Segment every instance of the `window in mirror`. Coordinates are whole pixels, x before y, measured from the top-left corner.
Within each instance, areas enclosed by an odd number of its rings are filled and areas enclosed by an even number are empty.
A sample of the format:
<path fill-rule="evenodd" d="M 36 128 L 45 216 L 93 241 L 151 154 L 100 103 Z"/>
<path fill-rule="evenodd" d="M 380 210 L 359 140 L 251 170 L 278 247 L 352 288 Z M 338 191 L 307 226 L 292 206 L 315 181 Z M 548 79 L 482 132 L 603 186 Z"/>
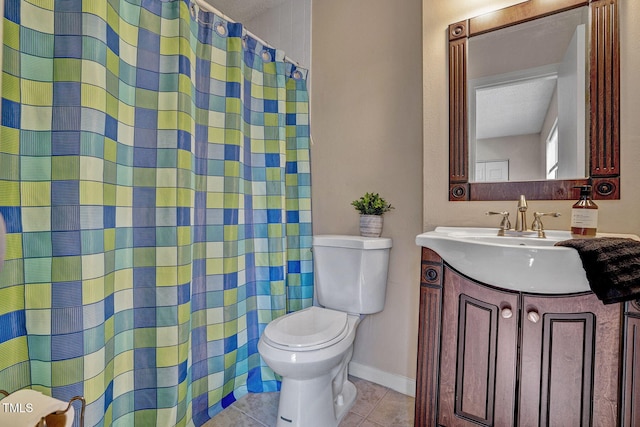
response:
<path fill-rule="evenodd" d="M 556 119 L 547 139 L 546 148 L 546 157 L 547 179 L 558 179 L 558 136 L 557 119 Z"/>

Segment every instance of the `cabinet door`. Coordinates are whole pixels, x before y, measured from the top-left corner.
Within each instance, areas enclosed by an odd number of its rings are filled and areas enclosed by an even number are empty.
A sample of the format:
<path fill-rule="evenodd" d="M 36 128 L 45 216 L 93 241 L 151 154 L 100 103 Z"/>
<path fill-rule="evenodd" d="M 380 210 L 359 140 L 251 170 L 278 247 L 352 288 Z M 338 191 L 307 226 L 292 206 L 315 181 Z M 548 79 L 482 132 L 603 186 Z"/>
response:
<path fill-rule="evenodd" d="M 621 426 L 626 427 L 632 427 L 638 425 L 640 418 L 640 305 L 638 301 L 627 302 L 627 312 L 625 318 L 626 327 L 623 365 L 624 369 L 623 390 L 623 405 Z"/>
<path fill-rule="evenodd" d="M 621 304 L 604 305 L 592 294 L 569 297 L 554 297 L 524 296 L 523 300 L 519 412 L 519 426 L 613 426 L 618 424 L 618 399 L 621 309 Z"/>
<path fill-rule="evenodd" d="M 518 294 L 489 288 L 472 281 L 445 267 L 443 294 L 442 329 L 441 345 L 438 422 L 440 426 L 509 426 L 514 425 L 518 326 Z"/>

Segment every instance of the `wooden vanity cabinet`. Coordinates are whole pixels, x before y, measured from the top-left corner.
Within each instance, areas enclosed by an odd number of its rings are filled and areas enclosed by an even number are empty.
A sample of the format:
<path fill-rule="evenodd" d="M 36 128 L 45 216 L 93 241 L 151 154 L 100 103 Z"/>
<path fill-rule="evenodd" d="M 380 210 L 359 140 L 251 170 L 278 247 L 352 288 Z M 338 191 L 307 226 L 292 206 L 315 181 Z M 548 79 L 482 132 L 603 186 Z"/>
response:
<path fill-rule="evenodd" d="M 535 295 L 503 290 L 482 284 L 466 277 L 451 268 L 433 251 L 423 248 L 415 425 L 451 427 L 458 426 L 618 426 L 619 422 L 622 304 L 604 305 L 591 293 L 559 296 Z M 640 327 L 640 309 L 638 315 L 636 327 Z"/>

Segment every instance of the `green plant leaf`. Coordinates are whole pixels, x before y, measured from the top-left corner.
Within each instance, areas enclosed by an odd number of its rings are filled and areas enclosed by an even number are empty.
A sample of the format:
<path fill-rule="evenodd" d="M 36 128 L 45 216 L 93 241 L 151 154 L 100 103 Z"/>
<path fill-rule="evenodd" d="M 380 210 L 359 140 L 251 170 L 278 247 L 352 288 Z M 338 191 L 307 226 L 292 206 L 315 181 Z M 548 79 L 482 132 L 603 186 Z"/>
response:
<path fill-rule="evenodd" d="M 377 193 L 370 193 L 368 192 L 358 199 L 354 200 L 351 204 L 358 211 L 362 214 L 367 215 L 381 215 L 390 210 L 395 208 Z"/>

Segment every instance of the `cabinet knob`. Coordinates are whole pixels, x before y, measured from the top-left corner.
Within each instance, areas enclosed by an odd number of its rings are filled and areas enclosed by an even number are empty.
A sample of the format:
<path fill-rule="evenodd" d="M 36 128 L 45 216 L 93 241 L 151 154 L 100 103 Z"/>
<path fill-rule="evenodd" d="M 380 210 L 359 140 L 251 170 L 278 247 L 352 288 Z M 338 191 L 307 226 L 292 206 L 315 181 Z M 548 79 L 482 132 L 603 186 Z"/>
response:
<path fill-rule="evenodd" d="M 538 312 L 534 310 L 532 310 L 528 312 L 527 315 L 528 320 L 532 322 L 532 323 L 536 323 L 540 320 L 540 316 Z"/>
<path fill-rule="evenodd" d="M 513 313 L 510 307 L 506 307 L 501 310 L 501 317 L 505 319 L 508 319 L 512 317 L 513 315 Z"/>

